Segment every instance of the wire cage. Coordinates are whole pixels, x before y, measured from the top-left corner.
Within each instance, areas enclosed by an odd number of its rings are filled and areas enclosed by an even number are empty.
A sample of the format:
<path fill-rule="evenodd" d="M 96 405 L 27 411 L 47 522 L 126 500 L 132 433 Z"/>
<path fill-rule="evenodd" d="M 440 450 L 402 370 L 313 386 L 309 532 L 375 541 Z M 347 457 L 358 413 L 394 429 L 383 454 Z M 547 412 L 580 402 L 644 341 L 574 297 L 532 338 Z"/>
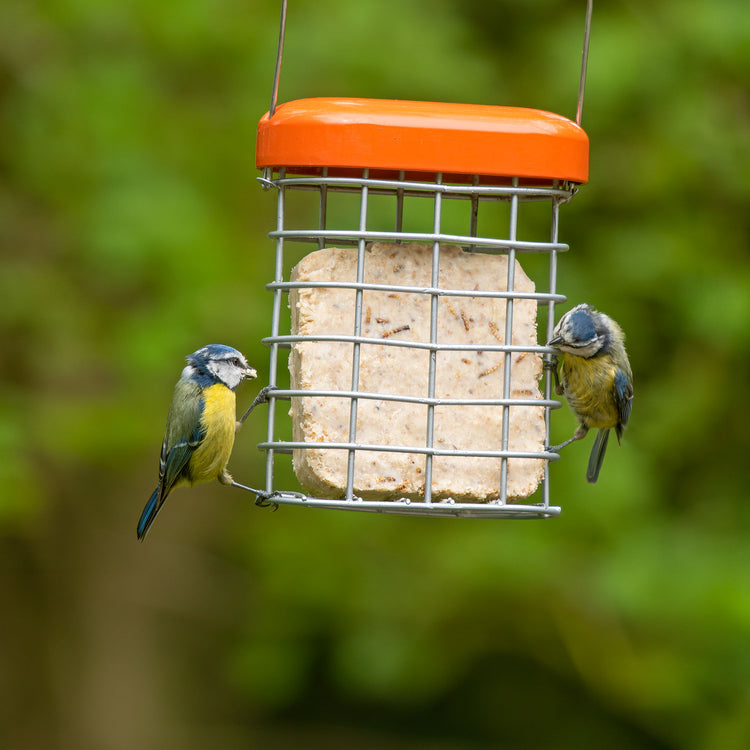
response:
<path fill-rule="evenodd" d="M 576 122 L 550 112 L 514 107 L 338 98 L 301 99 L 276 106 L 287 8 L 283 0 L 279 44 L 271 107 L 259 122 L 256 156 L 262 188 L 276 191 L 275 273 L 267 287 L 273 297 L 270 334 L 262 340 L 270 349 L 267 436 L 258 446 L 266 455 L 265 489 L 259 496 L 276 503 L 374 512 L 453 517 L 538 518 L 558 516 L 561 508 L 550 503 L 549 463 L 560 457 L 549 449 L 550 411 L 560 406 L 543 371 L 554 350 L 536 342 L 537 312 L 546 314 L 546 343 L 554 325 L 555 304 L 565 301 L 556 284 L 558 254 L 569 249 L 558 237 L 558 211 L 588 179 L 588 138 L 580 126 L 591 11 L 588 0 Z M 290 456 L 302 491 L 277 487 L 277 476 L 289 477 Z M 535 284 L 525 275 L 524 264 L 535 267 Z"/>

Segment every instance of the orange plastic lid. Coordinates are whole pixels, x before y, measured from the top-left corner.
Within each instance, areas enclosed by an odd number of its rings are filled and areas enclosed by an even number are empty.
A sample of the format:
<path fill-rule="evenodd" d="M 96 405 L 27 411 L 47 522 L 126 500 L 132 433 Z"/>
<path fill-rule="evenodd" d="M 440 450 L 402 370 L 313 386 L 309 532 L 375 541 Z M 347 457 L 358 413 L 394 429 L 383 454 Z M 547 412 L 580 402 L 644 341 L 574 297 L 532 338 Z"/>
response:
<path fill-rule="evenodd" d="M 296 173 L 317 173 L 325 166 L 333 176 L 367 168 L 377 172 L 442 173 L 446 175 L 473 175 L 547 180 L 556 179 L 585 184 L 588 179 L 588 137 L 581 127 L 560 115 L 534 109 L 481 105 L 346 98 L 308 98 L 278 105 L 272 118 L 266 113 L 259 122 L 256 155 L 257 167 L 284 168 Z"/>

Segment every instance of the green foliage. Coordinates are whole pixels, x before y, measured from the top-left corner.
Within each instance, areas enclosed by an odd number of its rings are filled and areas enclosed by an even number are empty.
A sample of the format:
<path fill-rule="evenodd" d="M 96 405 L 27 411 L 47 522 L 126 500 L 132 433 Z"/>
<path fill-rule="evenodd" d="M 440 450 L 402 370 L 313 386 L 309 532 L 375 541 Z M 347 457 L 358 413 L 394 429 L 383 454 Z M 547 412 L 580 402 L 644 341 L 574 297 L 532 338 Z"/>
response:
<path fill-rule="evenodd" d="M 282 509 L 274 514 L 246 508 L 246 496 L 217 486 L 176 493 L 145 546 L 135 544 L 135 521 L 155 481 L 157 454 L 169 395 L 185 354 L 212 340 L 240 347 L 264 379 L 272 267 L 273 198 L 255 184 L 255 124 L 268 106 L 278 23 L 277 2 L 11 1 L 0 6 L 0 225 L 3 253 L 0 371 L 0 608 L 9 615 L 0 652 L 0 743 L 5 747 L 207 747 L 288 746 L 433 748 L 746 748 L 750 742 L 750 626 L 747 483 L 744 476 L 750 361 L 750 181 L 746 178 L 750 140 L 750 17 L 744 0 L 598 3 L 595 8 L 584 123 L 591 140 L 591 181 L 562 213 L 561 236 L 572 248 L 559 262 L 559 287 L 573 303 L 589 301 L 619 320 L 627 335 L 637 395 L 622 447 L 612 444 L 595 488 L 583 479 L 589 443 L 572 445 L 551 469 L 554 502 L 564 507 L 562 519 L 539 522 L 417 520 Z M 584 3 L 529 2 L 468 3 L 451 0 L 292 0 L 280 97 L 343 95 L 510 104 L 574 115 Z M 240 432 L 231 468 L 239 481 L 260 485 L 264 460 L 254 447 L 266 430 L 260 418 Z M 554 414 L 553 437 L 566 438 L 575 426 L 566 408 Z M 240 410 L 254 394 L 249 387 L 239 393 Z"/>

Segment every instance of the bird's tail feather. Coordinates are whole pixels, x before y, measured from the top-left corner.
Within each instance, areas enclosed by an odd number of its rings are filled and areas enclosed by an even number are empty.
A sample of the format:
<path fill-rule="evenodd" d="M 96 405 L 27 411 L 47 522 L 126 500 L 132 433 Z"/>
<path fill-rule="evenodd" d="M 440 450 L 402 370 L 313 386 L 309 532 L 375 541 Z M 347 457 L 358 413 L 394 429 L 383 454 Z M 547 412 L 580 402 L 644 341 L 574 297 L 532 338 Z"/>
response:
<path fill-rule="evenodd" d="M 159 486 L 154 491 L 143 510 L 137 528 L 137 538 L 142 541 L 161 507 L 162 507 L 164 498 L 160 498 Z"/>
<path fill-rule="evenodd" d="M 591 452 L 587 468 L 587 479 L 589 483 L 596 483 L 603 461 L 607 446 L 609 434 L 609 429 L 599 429 L 596 436 Z"/>

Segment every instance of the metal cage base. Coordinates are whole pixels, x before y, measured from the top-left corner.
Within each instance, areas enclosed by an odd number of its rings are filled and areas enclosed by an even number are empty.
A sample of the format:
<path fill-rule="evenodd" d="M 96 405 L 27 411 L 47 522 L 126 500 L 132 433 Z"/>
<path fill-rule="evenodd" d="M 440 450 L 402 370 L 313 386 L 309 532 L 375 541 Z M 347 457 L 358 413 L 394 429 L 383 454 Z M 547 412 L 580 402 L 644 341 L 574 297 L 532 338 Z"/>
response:
<path fill-rule="evenodd" d="M 561 508 L 557 506 L 545 506 L 541 504 L 502 503 L 495 501 L 484 503 L 465 503 L 448 500 L 427 503 L 414 501 L 404 498 L 388 501 L 365 500 L 356 496 L 349 500 L 318 498 L 295 492 L 279 491 L 269 494 L 235 483 L 237 487 L 256 493 L 264 504 L 293 506 L 311 508 L 340 510 L 409 516 L 511 519 L 532 519 L 558 517 L 561 513 Z"/>

